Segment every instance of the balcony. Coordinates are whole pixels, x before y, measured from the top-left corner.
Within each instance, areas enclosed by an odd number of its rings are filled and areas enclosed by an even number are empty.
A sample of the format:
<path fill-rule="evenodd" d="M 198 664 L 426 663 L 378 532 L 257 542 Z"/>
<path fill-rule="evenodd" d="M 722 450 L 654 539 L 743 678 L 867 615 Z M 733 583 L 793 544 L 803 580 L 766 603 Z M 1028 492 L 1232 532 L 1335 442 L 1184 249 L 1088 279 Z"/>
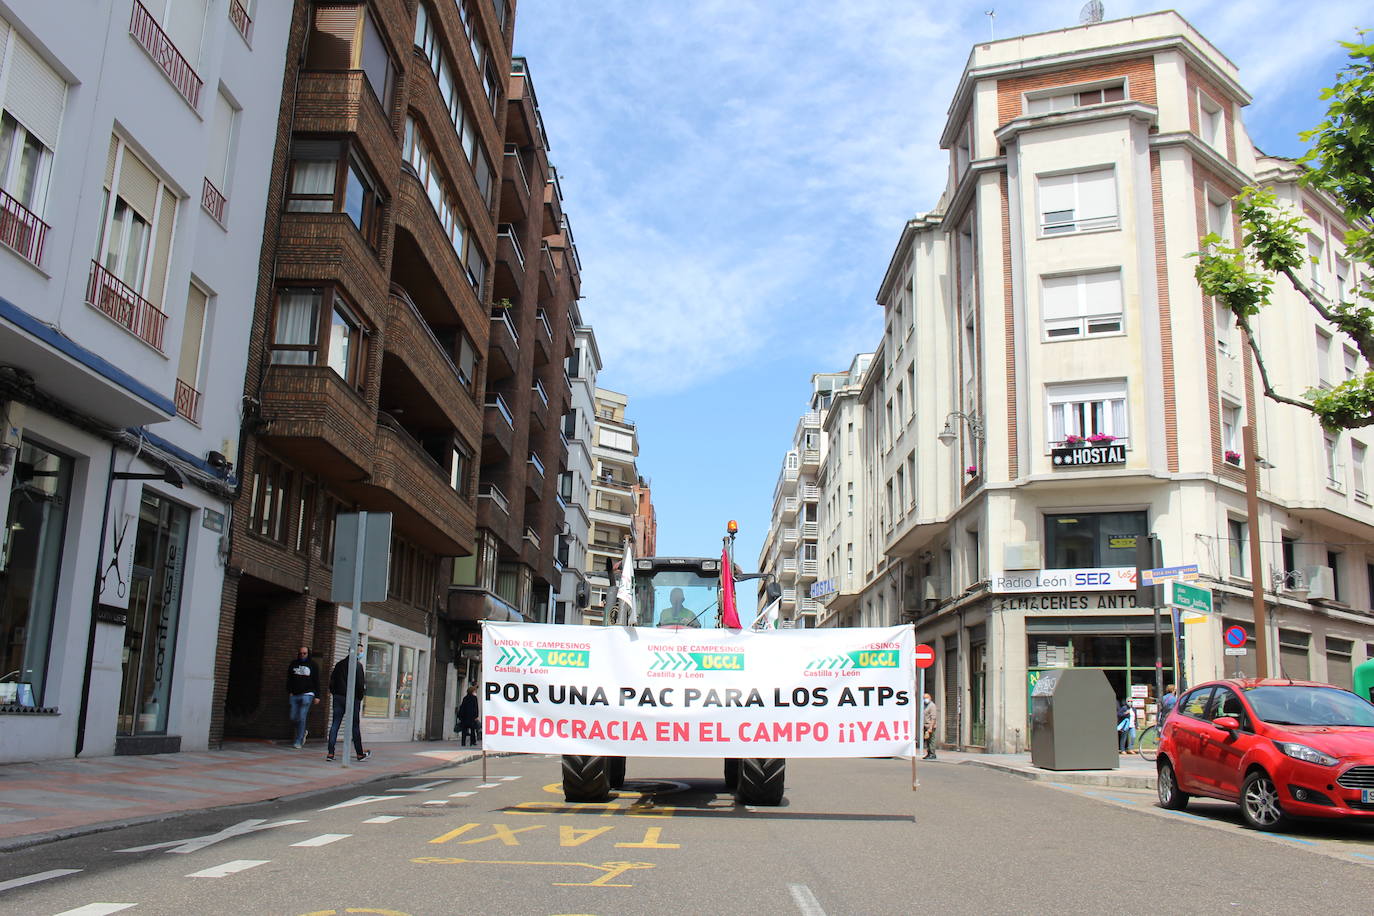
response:
<path fill-rule="evenodd" d="M 563 215 L 562 205 L 563 197 L 557 171 L 554 167 L 550 167 L 549 174 L 544 191 L 544 221 L 541 236 L 555 235 L 560 232 L 563 224 Z"/>
<path fill-rule="evenodd" d="M 797 596 L 797 590 L 794 588 L 784 588 L 780 597 L 780 604 L 782 608 L 792 608 L 796 606 Z"/>
<path fill-rule="evenodd" d="M 252 20 L 240 0 L 230 0 L 228 8 L 228 17 L 245 42 L 251 44 Z"/>
<path fill-rule="evenodd" d="M 503 159 L 501 196 L 499 213 L 508 220 L 518 222 L 527 217 L 530 187 L 527 173 L 518 147 L 514 144 L 506 144 Z"/>
<path fill-rule="evenodd" d="M 817 522 L 805 522 L 802 526 L 802 537 L 807 540 L 817 540 L 819 535 L 819 527 Z"/>
<path fill-rule="evenodd" d="M 261 436 L 272 448 L 297 465 L 329 480 L 354 482 L 371 474 L 373 459 L 372 449 L 375 414 L 362 399 L 336 372 L 325 366 L 276 364 L 269 367 L 263 384 L 262 417 L 266 424 Z"/>
<path fill-rule="evenodd" d="M 98 263 L 93 261 L 86 296 L 86 302 L 106 315 L 123 328 L 160 352 L 164 352 L 163 341 L 167 315 Z"/>
<path fill-rule="evenodd" d="M 795 545 L 798 539 L 798 529 L 794 528 L 787 528 L 782 530 L 781 539 L 784 544 L 788 544 Z"/>
<path fill-rule="evenodd" d="M 227 200 L 223 194 L 208 178 L 204 178 L 201 202 L 203 208 L 220 224 L 224 225 L 224 217 Z"/>
<path fill-rule="evenodd" d="M 383 339 L 382 392 L 384 406 L 402 405 L 407 409 L 407 423 L 433 427 L 448 426 L 458 429 L 473 430 L 481 423 L 473 396 L 463 382 L 457 365 L 403 288 L 392 285 L 391 313 Z"/>
<path fill-rule="evenodd" d="M 781 562 L 780 575 L 780 579 L 785 583 L 795 583 L 797 579 L 798 567 L 798 561 L 794 558 L 789 559 L 785 559 Z"/>
<path fill-rule="evenodd" d="M 527 490 L 531 495 L 533 500 L 539 500 L 542 496 L 545 479 L 545 468 L 543 463 L 535 452 L 530 451 L 527 457 L 525 480 Z"/>
<path fill-rule="evenodd" d="M 508 459 L 513 452 L 514 424 L 513 416 L 501 393 L 488 391 L 485 397 L 482 454 L 484 460 L 490 458 Z"/>
<path fill-rule="evenodd" d="M 547 243 L 542 243 L 539 261 L 539 289 L 538 296 L 541 301 L 552 297 L 556 288 L 557 276 L 557 270 L 550 247 Z"/>
<path fill-rule="evenodd" d="M 372 248 L 356 229 L 347 214 L 319 212 L 288 212 L 282 214 L 278 251 L 278 277 L 304 281 L 303 285 L 330 282 L 337 283 L 352 302 L 365 312 L 367 318 L 379 326 L 385 321 L 385 310 L 380 314 L 373 310 L 390 308 L 387 300 L 389 285 Z"/>
<path fill-rule="evenodd" d="M 801 456 L 801 468 L 805 471 L 815 472 L 819 470 L 821 459 L 821 454 L 819 449 L 803 449 L 800 454 Z"/>
<path fill-rule="evenodd" d="M 810 598 L 803 598 L 799 608 L 799 613 L 805 615 L 810 615 L 814 618 L 822 610 L 822 606 L 817 600 Z"/>
<path fill-rule="evenodd" d="M 780 478 L 780 485 L 783 493 L 791 493 L 796 491 L 799 475 L 799 469 L 794 467 L 785 467 Z"/>
<path fill-rule="evenodd" d="M 801 425 L 806 428 L 810 428 L 819 429 L 821 425 L 821 415 L 819 411 L 809 411 L 802 415 L 801 420 Z"/>
<path fill-rule="evenodd" d="M 781 518 L 785 521 L 795 519 L 799 509 L 799 501 L 797 497 L 787 497 L 782 501 L 781 512 Z"/>
<path fill-rule="evenodd" d="M 509 502 L 505 495 L 494 483 L 484 483 L 479 486 L 478 498 L 488 503 L 496 510 L 504 514 L 509 514 Z"/>
<path fill-rule="evenodd" d="M 379 418 L 372 478 L 370 484 L 377 510 L 393 512 L 398 529 L 421 546 L 442 556 L 460 555 L 472 552 L 475 520 L 474 507 L 450 486 L 449 473 L 403 430 L 384 416 Z"/>
<path fill-rule="evenodd" d="M 395 162 L 398 142 L 389 119 L 366 81 L 363 70 L 341 71 L 301 71 L 297 77 L 294 131 L 299 134 L 324 133 L 357 135 L 368 158 L 375 163 Z M 383 184 L 383 194 L 392 195 L 395 170 L 383 170 L 375 175 Z"/>
<path fill-rule="evenodd" d="M 527 527 L 524 530 L 522 540 L 532 546 L 535 551 L 541 550 L 541 539 L 533 528 Z"/>
<path fill-rule="evenodd" d="M 194 109 L 198 108 L 198 102 L 203 82 L 153 17 L 139 0 L 134 0 L 129 30 L 132 36 L 164 73 L 173 86 Z"/>
<path fill-rule="evenodd" d="M 818 577 L 818 560 L 802 560 L 800 566 L 800 572 L 799 581 L 804 582 L 809 582 L 816 581 Z"/>
<path fill-rule="evenodd" d="M 177 379 L 174 398 L 175 407 L 178 415 L 199 426 L 202 394 L 181 379 Z"/>
<path fill-rule="evenodd" d="M 801 487 L 801 498 L 808 503 L 814 503 L 819 501 L 820 495 L 820 487 L 815 485 L 808 484 Z"/>
<path fill-rule="evenodd" d="M 41 266 L 44 243 L 49 226 L 8 193 L 0 189 L 0 241 L 36 266 Z"/>
<path fill-rule="evenodd" d="M 513 374 L 519 362 L 519 338 L 508 308 L 494 307 L 490 314 L 490 331 L 488 355 L 488 384 L 507 378 Z"/>
<path fill-rule="evenodd" d="M 548 321 L 546 311 L 542 308 L 537 308 L 536 315 L 535 339 L 536 343 L 535 358 L 535 365 L 545 365 L 550 361 L 553 342 L 553 334 L 552 329 Z"/>
<path fill-rule="evenodd" d="M 525 280 L 526 263 L 524 254 L 513 226 L 509 223 L 498 226 L 496 271 L 494 278 L 493 297 L 497 299 L 518 300 Z"/>

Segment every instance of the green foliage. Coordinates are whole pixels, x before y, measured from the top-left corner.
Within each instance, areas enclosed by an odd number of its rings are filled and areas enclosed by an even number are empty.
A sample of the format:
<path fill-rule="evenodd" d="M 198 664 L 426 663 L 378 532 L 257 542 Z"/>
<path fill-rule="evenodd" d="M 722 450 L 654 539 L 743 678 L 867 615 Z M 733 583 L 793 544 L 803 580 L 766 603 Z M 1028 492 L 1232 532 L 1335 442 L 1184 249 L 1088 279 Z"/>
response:
<path fill-rule="evenodd" d="M 1333 432 L 1343 429 L 1353 429 L 1371 425 L 1371 418 L 1374 413 L 1374 373 L 1368 373 L 1347 381 L 1331 389 L 1310 388 L 1305 394 L 1311 403 L 1311 409 L 1326 430 Z"/>
<path fill-rule="evenodd" d="M 1342 201 L 1351 222 L 1374 215 L 1374 43 L 1343 42 L 1351 62 L 1338 73 L 1335 85 L 1322 91 L 1321 98 L 1329 102 L 1326 119 L 1315 128 L 1300 135 L 1302 140 L 1313 143 L 1312 147 L 1299 161 L 1311 169 L 1306 180 Z M 1361 31 L 1358 36 L 1363 40 L 1367 32 Z"/>

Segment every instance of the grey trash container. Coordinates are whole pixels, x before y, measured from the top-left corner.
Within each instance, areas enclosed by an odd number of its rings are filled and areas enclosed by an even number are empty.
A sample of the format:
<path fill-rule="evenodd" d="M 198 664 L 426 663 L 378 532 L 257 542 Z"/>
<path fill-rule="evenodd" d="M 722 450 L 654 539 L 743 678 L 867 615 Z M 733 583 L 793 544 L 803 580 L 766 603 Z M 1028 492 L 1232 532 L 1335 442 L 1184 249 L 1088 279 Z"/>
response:
<path fill-rule="evenodd" d="M 1117 700 L 1103 670 L 1087 668 L 1067 668 L 1042 673 L 1032 693 L 1031 762 L 1038 767 L 1051 770 L 1114 769 L 1119 767 L 1118 736 L 1115 728 Z"/>

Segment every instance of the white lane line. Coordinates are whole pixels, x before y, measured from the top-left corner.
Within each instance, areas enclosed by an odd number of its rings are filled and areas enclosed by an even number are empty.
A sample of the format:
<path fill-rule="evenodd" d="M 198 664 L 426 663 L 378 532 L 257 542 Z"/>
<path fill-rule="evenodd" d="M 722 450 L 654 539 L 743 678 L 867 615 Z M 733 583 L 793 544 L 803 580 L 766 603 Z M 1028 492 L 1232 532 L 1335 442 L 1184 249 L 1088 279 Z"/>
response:
<path fill-rule="evenodd" d="M 364 795 L 318 810 L 323 811 L 332 810 L 371 803 L 383 801 L 396 801 L 395 797 L 390 795 L 380 796 Z"/>
<path fill-rule="evenodd" d="M 423 806 L 445 806 L 449 803 L 445 800 L 431 800 L 423 802 Z"/>
<path fill-rule="evenodd" d="M 352 834 L 324 834 L 306 840 L 291 844 L 292 847 L 316 847 L 323 846 L 350 837 Z"/>
<path fill-rule="evenodd" d="M 107 916 L 133 907 L 138 904 L 126 903 L 93 903 L 65 911 L 55 916 Z"/>
<path fill-rule="evenodd" d="M 82 869 L 55 869 L 5 881 L 0 883 L 0 892 L 80 872 Z"/>
<path fill-rule="evenodd" d="M 806 885 L 796 884 L 789 884 L 789 890 L 794 901 L 803 916 L 825 916 L 825 912 L 812 892 Z"/>
<path fill-rule="evenodd" d="M 420 793 L 448 784 L 449 780 L 441 780 L 410 787 L 399 787 L 387 790 L 393 793 Z"/>
<path fill-rule="evenodd" d="M 461 791 L 459 792 L 453 793 L 448 797 L 453 798 L 469 797 L 477 793 L 473 791 Z"/>
<path fill-rule="evenodd" d="M 377 816 L 363 821 L 366 824 L 383 824 L 402 819 L 401 816 Z"/>
<path fill-rule="evenodd" d="M 234 860 L 223 864 L 186 875 L 189 878 L 220 878 L 267 863 L 271 860 Z"/>
<path fill-rule="evenodd" d="M 516 780 L 522 778 L 521 776 L 518 775 L 514 776 L 508 776 L 498 777 L 504 781 L 511 781 Z"/>
<path fill-rule="evenodd" d="M 477 788 L 481 789 L 497 787 L 498 783 L 483 783 L 485 784 L 480 784 Z"/>

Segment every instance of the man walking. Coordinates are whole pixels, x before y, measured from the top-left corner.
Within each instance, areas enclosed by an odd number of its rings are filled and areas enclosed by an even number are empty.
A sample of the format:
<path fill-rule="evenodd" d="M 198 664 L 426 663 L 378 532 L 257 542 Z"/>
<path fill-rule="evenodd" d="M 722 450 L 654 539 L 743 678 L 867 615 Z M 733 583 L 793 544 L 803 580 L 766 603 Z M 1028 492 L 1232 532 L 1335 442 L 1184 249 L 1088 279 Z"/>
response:
<path fill-rule="evenodd" d="M 478 742 L 480 714 L 476 686 L 469 686 L 466 695 L 460 704 L 458 712 L 458 723 L 460 735 L 460 746 L 476 746 Z"/>
<path fill-rule="evenodd" d="M 335 761 L 337 738 L 347 706 L 349 657 L 345 656 L 337 662 L 331 674 L 330 689 L 332 700 L 332 717 L 327 746 L 327 761 Z M 365 671 L 362 663 L 363 649 L 359 646 L 356 657 L 352 663 L 355 673 L 355 688 L 352 725 L 352 739 L 357 758 L 360 762 L 371 756 L 371 752 L 363 749 L 360 724 L 361 705 L 365 687 Z"/>
<path fill-rule="evenodd" d="M 297 657 L 289 663 L 287 675 L 287 685 L 290 707 L 290 718 L 295 727 L 293 747 L 298 749 L 302 747 L 307 734 L 307 718 L 310 707 L 320 702 L 320 688 L 318 667 L 312 658 L 308 647 L 301 646 Z"/>
<path fill-rule="evenodd" d="M 938 710 L 930 693 L 924 693 L 923 698 L 923 715 L 922 719 L 923 731 L 923 738 L 925 749 L 924 759 L 937 759 L 933 746 L 938 720 Z"/>

